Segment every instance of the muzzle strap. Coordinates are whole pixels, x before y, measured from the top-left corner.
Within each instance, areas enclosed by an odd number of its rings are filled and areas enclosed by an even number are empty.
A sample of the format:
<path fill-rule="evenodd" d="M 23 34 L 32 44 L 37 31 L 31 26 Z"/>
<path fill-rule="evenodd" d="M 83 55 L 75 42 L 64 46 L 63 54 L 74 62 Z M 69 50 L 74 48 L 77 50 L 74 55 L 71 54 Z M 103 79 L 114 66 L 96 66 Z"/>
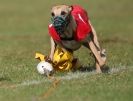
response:
<path fill-rule="evenodd" d="M 64 33 L 64 32 L 66 28 L 70 22 L 70 20 L 69 15 L 66 17 L 58 16 L 51 19 L 54 27 L 59 35 L 59 36 Z"/>

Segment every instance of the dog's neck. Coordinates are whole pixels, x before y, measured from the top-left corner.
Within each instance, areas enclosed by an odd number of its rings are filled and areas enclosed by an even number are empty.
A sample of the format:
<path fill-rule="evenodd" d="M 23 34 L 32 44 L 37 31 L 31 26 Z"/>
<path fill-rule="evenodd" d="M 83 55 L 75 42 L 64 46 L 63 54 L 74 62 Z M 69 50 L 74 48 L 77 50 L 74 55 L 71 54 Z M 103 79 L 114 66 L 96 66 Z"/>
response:
<path fill-rule="evenodd" d="M 65 31 L 64 32 L 65 37 L 70 38 L 72 38 L 74 35 L 74 33 L 76 29 L 77 25 L 76 26 L 76 21 L 75 21 L 73 16 L 71 14 L 70 17 L 70 22 L 67 27 Z"/>

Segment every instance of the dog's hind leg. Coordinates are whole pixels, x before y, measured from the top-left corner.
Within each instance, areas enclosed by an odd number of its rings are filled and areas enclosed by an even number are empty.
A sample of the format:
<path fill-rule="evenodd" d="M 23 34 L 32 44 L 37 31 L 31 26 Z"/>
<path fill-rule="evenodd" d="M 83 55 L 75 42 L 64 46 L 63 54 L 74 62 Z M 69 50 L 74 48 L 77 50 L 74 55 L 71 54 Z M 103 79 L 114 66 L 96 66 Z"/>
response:
<path fill-rule="evenodd" d="M 102 56 L 103 57 L 105 58 L 106 56 L 105 52 L 106 54 L 106 50 L 105 49 L 101 49 L 100 45 L 99 44 L 97 35 L 95 30 L 90 21 L 89 22 L 90 26 L 91 24 L 92 34 L 92 39 L 94 43 L 97 48 L 97 49 Z"/>
<path fill-rule="evenodd" d="M 95 30 L 90 21 L 89 22 L 89 23 L 91 26 L 93 38 L 92 39 L 94 43 L 98 49 L 100 52 L 101 50 L 100 45 L 99 44 L 97 35 Z"/>
<path fill-rule="evenodd" d="M 88 43 L 88 44 L 90 48 L 90 49 L 94 55 L 100 66 L 100 67 L 104 65 L 104 62 L 101 56 L 97 50 L 93 42 L 93 41 L 90 40 Z"/>
<path fill-rule="evenodd" d="M 105 49 L 102 50 L 99 44 L 97 35 L 95 30 L 90 21 L 89 22 L 90 26 L 91 24 L 92 31 L 92 35 L 91 40 L 92 38 L 93 42 L 95 45 L 99 54 L 100 54 L 102 59 L 104 62 L 105 65 L 106 58 Z M 96 60 L 96 68 L 97 72 L 101 72 L 100 66 L 98 62 L 97 63 L 97 58 Z"/>

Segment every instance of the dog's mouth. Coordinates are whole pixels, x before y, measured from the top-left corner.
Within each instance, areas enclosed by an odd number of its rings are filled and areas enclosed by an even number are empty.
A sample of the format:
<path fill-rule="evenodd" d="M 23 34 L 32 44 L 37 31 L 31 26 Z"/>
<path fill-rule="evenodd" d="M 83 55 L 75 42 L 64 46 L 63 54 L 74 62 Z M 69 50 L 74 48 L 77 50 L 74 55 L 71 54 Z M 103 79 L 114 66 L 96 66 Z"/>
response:
<path fill-rule="evenodd" d="M 59 35 L 59 36 L 63 36 L 61 35 L 65 33 L 64 32 L 69 24 L 70 22 L 70 15 L 69 15 L 65 17 L 64 16 L 60 16 L 52 17 L 51 21 L 52 19 L 52 23 L 55 29 Z"/>

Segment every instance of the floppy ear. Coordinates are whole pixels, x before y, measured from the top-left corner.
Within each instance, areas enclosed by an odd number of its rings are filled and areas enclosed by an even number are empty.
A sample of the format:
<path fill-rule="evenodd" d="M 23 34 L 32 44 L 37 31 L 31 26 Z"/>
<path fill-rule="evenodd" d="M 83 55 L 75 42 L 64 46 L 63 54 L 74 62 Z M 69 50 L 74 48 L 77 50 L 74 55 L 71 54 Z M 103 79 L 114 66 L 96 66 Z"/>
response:
<path fill-rule="evenodd" d="M 69 11 L 71 12 L 73 8 L 72 6 L 69 6 Z"/>
<path fill-rule="evenodd" d="M 51 6 L 51 10 L 55 7 L 59 5 L 55 4 L 52 4 Z"/>

